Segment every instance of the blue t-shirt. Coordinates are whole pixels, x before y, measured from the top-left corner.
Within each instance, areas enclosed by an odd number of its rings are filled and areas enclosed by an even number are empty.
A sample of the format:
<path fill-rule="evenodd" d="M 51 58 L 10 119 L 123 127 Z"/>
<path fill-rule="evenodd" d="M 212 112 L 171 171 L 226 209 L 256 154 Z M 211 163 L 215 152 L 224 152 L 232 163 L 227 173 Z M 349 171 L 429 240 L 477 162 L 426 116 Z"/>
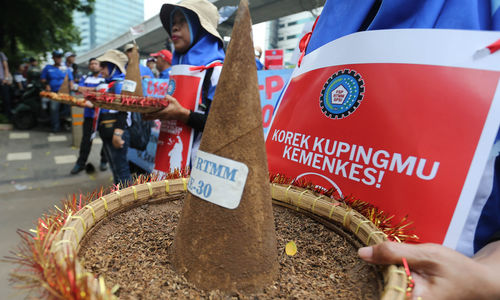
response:
<path fill-rule="evenodd" d="M 96 87 L 100 84 L 105 82 L 105 79 L 99 74 L 97 77 L 93 76 L 83 76 L 79 82 L 79 86 L 86 87 Z M 85 108 L 84 111 L 84 118 L 93 118 L 95 109 L 91 108 Z"/>
<path fill-rule="evenodd" d="M 168 68 L 163 71 L 159 73 L 159 78 L 162 79 L 169 79 L 169 75 L 170 75 L 171 68 Z"/>
<path fill-rule="evenodd" d="M 141 64 L 139 64 L 140 69 L 140 73 L 141 77 L 146 76 L 150 76 L 150 78 L 155 78 L 154 74 L 151 69 Z"/>
<path fill-rule="evenodd" d="M 42 71 L 40 78 L 47 81 L 50 86 L 52 92 L 58 92 L 63 82 L 67 73 L 68 76 L 68 80 L 73 81 L 73 75 L 67 67 L 63 66 L 57 67 L 53 65 L 46 65 Z"/>
<path fill-rule="evenodd" d="M 256 63 L 257 70 L 262 70 L 264 66 L 263 65 L 261 61 L 256 57 L 255 59 Z"/>

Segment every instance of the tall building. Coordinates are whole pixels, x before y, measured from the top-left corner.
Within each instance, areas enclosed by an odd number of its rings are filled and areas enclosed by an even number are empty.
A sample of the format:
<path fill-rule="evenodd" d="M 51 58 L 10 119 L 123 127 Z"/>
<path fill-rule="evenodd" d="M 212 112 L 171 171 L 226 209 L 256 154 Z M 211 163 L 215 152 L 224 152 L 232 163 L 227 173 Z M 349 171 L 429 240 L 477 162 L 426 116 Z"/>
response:
<path fill-rule="evenodd" d="M 73 19 L 74 25 L 79 29 L 82 40 L 80 45 L 75 45 L 74 49 L 77 53 L 83 53 L 120 35 L 128 31 L 131 26 L 134 26 L 144 21 L 144 0 L 96 0 L 94 4 L 94 10 L 92 14 L 88 16 L 81 12 L 73 12 Z"/>
<path fill-rule="evenodd" d="M 273 21 L 269 22 L 268 28 L 267 49 L 271 49 L 275 48 L 284 50 L 284 61 L 285 65 L 294 65 L 293 56 L 294 52 L 298 46 L 300 40 L 304 33 L 304 27 L 306 26 L 308 31 L 315 20 L 316 16 L 320 14 L 322 10 L 322 7 L 310 11 L 306 11 L 283 17 Z"/>

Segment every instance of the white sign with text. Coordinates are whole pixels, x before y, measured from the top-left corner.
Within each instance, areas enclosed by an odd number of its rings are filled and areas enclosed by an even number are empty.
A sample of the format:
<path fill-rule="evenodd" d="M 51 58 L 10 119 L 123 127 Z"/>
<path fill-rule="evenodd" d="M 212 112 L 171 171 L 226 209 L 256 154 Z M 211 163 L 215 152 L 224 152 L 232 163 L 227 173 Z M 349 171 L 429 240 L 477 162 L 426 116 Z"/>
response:
<path fill-rule="evenodd" d="M 188 185 L 188 191 L 200 198 L 215 204 L 229 209 L 233 209 L 237 208 L 240 202 L 245 185 L 248 173 L 248 168 L 245 164 L 229 159 L 199 150 L 197 156 L 192 165 L 192 169 L 190 179 Z"/>

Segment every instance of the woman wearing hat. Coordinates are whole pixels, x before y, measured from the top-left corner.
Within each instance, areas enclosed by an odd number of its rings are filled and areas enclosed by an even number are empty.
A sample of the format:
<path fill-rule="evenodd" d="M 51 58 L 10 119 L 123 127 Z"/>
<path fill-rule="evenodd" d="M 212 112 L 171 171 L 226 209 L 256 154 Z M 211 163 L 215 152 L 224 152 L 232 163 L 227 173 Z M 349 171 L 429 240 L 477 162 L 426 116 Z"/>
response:
<path fill-rule="evenodd" d="M 104 109 L 100 109 L 98 116 L 98 122 L 99 134 L 103 142 L 103 148 L 111 168 L 115 184 L 121 183 L 125 183 L 131 180 L 131 176 L 127 157 L 127 153 L 130 142 L 130 136 L 127 129 L 131 124 L 131 120 L 130 113 Z M 96 87 L 101 91 L 106 91 L 111 93 L 120 94 L 122 86 L 122 82 L 125 77 L 125 65 L 128 60 L 127 56 L 123 53 L 117 50 L 109 50 L 104 54 L 96 59 L 101 63 L 101 73 L 106 81 L 106 85 Z"/>
<path fill-rule="evenodd" d="M 186 0 L 176 4 L 163 4 L 160 14 L 160 18 L 165 29 L 172 39 L 175 48 L 172 59 L 172 66 L 168 91 L 169 95 L 165 98 L 169 101 L 169 106 L 157 113 L 145 115 L 146 119 L 160 119 L 162 123 L 156 155 L 155 164 L 155 170 L 161 173 L 189 166 L 191 157 L 196 155 L 204 126 L 225 56 L 223 48 L 223 41 L 216 29 L 218 22 L 219 16 L 216 6 L 205 0 Z M 177 157 L 180 159 L 174 160 L 168 158 Z M 181 153 L 172 153 L 178 151 Z"/>

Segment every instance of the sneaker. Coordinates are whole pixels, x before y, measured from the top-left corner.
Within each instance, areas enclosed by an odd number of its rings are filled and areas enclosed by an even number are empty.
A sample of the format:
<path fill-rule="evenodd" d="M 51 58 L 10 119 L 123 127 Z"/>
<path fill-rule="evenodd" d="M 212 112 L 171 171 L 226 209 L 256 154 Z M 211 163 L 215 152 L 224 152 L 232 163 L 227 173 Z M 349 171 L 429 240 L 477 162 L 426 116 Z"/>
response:
<path fill-rule="evenodd" d="M 102 162 L 100 164 L 99 170 L 100 168 L 100 171 L 106 171 L 108 169 L 107 164 L 108 163 Z"/>
<path fill-rule="evenodd" d="M 80 164 L 75 164 L 71 171 L 70 170 L 71 175 L 72 173 L 73 175 L 78 173 L 84 170 L 85 169 L 84 167 L 79 165 Z"/>

